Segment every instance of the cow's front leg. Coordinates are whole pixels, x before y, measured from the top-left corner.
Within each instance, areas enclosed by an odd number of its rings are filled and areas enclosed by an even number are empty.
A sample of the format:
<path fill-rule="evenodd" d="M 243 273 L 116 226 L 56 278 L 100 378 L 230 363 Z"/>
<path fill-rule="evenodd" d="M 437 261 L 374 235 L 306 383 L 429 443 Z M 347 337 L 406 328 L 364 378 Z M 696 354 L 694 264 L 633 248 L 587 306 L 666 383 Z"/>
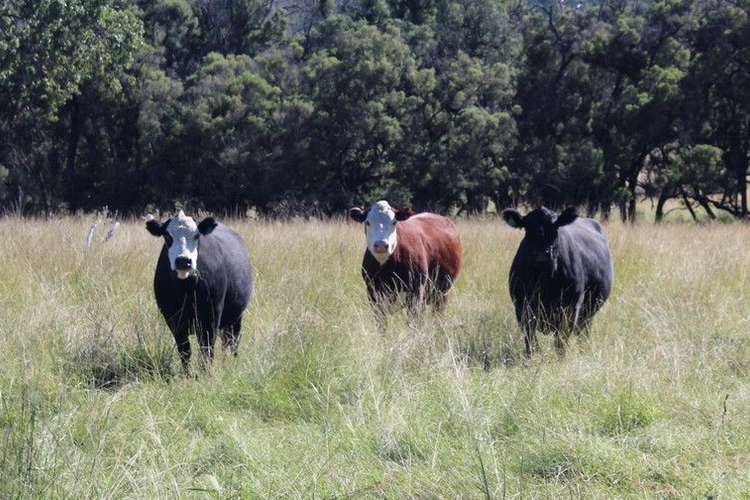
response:
<path fill-rule="evenodd" d="M 387 314 L 391 308 L 393 292 L 388 290 L 383 290 L 378 288 L 372 283 L 368 283 L 367 287 L 368 295 L 373 313 L 375 317 L 379 332 L 384 333 L 387 329 Z"/>
<path fill-rule="evenodd" d="M 537 323 L 537 319 L 536 315 L 529 304 L 523 304 L 516 307 L 516 312 L 517 320 L 524 336 L 525 350 L 526 357 L 531 357 L 532 352 L 539 349 L 538 341 L 536 337 Z"/>
<path fill-rule="evenodd" d="M 198 315 L 199 319 L 198 323 L 199 327 L 196 332 L 201 350 L 201 362 L 204 369 L 213 361 L 216 336 L 219 331 L 220 321 L 222 316 L 224 303 L 223 298 L 217 299 L 211 304 L 204 304 L 198 311 Z"/>
<path fill-rule="evenodd" d="M 191 345 L 190 345 L 188 333 L 183 331 L 178 332 L 173 332 L 173 335 L 181 363 L 184 374 L 189 376 L 190 372 Z"/>
<path fill-rule="evenodd" d="M 199 322 L 199 327 L 196 332 L 201 352 L 201 364 L 204 369 L 212 362 L 214 355 L 214 349 L 216 337 L 218 330 L 218 322 L 214 316 L 206 318 L 202 321 Z"/>

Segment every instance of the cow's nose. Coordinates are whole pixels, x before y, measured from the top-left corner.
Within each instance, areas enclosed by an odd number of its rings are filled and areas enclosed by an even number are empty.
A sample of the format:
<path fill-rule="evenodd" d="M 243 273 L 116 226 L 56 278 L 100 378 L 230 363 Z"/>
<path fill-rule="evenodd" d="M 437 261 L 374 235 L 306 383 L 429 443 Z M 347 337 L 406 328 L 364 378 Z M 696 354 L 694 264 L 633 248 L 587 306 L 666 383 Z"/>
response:
<path fill-rule="evenodd" d="M 175 260 L 175 268 L 178 270 L 188 270 L 192 268 L 192 263 L 190 258 L 186 257 L 177 257 Z"/>
<path fill-rule="evenodd" d="M 377 241 L 373 243 L 373 248 L 376 253 L 385 253 L 387 250 L 388 244 L 384 241 Z"/>

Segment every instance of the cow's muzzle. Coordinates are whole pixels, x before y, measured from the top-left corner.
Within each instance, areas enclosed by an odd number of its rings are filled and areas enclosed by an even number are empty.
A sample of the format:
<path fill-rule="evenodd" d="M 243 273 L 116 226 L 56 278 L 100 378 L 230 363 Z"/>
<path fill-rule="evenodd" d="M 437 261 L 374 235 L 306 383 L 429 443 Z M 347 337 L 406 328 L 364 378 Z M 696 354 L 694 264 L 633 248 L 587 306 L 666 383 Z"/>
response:
<path fill-rule="evenodd" d="M 373 248 L 374 252 L 378 254 L 382 254 L 387 253 L 388 249 L 388 243 L 385 241 L 377 241 L 373 243 Z"/>
<path fill-rule="evenodd" d="M 190 258 L 186 257 L 177 257 L 175 260 L 175 269 L 178 271 L 190 271 L 192 268 L 192 262 Z"/>

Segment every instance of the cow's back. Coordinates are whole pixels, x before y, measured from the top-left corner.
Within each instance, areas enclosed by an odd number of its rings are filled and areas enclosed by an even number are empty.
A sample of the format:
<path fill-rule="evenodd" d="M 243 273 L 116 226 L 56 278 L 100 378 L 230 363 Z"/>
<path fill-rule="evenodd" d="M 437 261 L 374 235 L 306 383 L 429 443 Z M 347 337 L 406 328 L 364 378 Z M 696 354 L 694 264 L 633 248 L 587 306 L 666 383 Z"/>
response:
<path fill-rule="evenodd" d="M 462 263 L 462 246 L 455 224 L 448 218 L 432 213 L 421 213 L 411 217 L 405 221 L 399 222 L 397 226 L 398 238 L 396 257 L 402 259 L 407 255 L 415 259 L 422 260 L 429 270 L 439 268 L 454 280 L 460 275 Z"/>
<path fill-rule="evenodd" d="M 582 286 L 602 300 L 606 300 L 611 291 L 613 280 L 613 266 L 607 238 L 598 222 L 587 218 L 580 218 L 572 223 L 559 229 L 558 236 L 560 267 L 578 286 Z"/>

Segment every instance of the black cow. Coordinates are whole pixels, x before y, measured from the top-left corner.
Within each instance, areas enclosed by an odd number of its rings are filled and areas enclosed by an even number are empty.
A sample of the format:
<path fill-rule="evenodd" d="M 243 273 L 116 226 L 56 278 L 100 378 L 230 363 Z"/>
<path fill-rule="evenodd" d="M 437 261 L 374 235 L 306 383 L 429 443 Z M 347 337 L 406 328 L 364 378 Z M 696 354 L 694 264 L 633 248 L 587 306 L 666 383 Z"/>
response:
<path fill-rule="evenodd" d="M 503 211 L 503 219 L 512 227 L 525 229 L 525 236 L 521 242 L 511 267 L 509 281 L 510 294 L 514 305 L 517 319 L 524 333 L 527 356 L 537 346 L 536 331 L 555 334 L 555 345 L 559 352 L 563 352 L 565 343 L 570 333 L 583 331 L 588 334 L 592 317 L 607 299 L 612 289 L 614 272 L 607 239 L 599 223 L 590 218 L 578 218 L 575 208 L 567 208 L 559 215 L 543 207 L 532 211 L 524 217 L 516 210 L 510 209 Z"/>
<path fill-rule="evenodd" d="M 241 322 L 243 313 L 250 301 L 253 291 L 252 269 L 244 241 L 237 233 L 210 217 L 204 219 L 198 224 L 180 210 L 178 216 L 161 223 L 152 219 L 146 225 L 148 231 L 155 236 L 163 237 L 165 241 L 156 268 L 154 286 L 157 304 L 173 334 L 184 370 L 188 373 L 191 349 L 188 337 L 190 333 L 196 333 L 205 361 L 212 359 L 216 333 L 223 330 L 223 344 L 236 356 L 241 333 Z"/>

